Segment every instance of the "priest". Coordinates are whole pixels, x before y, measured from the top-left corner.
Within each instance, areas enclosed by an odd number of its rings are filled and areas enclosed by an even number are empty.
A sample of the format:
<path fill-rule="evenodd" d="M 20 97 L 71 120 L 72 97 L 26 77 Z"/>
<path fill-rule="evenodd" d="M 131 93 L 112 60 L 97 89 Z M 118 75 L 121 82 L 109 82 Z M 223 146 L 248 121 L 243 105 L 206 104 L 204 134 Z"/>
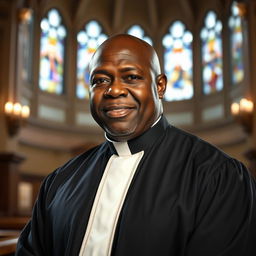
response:
<path fill-rule="evenodd" d="M 76 256 L 197 256 L 256 256 L 256 193 L 255 182 L 243 164 L 212 145 L 195 136 L 175 127 L 168 122 L 163 114 L 162 99 L 165 92 L 167 81 L 166 76 L 162 74 L 156 52 L 149 44 L 135 37 L 121 34 L 111 37 L 101 45 L 93 56 L 90 65 L 90 107 L 92 116 L 105 132 L 106 142 L 72 159 L 49 175 L 44 181 L 34 207 L 32 217 L 19 238 L 16 255 L 25 256 L 33 255 Z"/>

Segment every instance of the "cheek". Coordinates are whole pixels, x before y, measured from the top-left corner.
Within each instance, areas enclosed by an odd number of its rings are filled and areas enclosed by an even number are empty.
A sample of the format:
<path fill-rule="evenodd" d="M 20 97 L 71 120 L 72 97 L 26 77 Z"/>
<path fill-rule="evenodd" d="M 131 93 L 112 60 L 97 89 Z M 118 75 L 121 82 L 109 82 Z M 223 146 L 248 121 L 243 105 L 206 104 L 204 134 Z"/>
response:
<path fill-rule="evenodd" d="M 141 107 L 145 110 L 143 111 L 149 112 L 147 111 L 152 111 L 152 108 L 156 107 L 155 106 L 156 100 L 154 96 L 154 92 L 150 91 L 146 90 L 148 91 L 141 91 L 139 95 L 138 93 L 138 97 L 140 100 Z"/>
<path fill-rule="evenodd" d="M 153 87 L 152 90 L 143 91 L 140 95 L 141 113 L 140 115 L 142 119 L 141 118 L 142 123 L 146 123 L 150 121 L 150 122 L 156 118 L 156 115 L 158 115 L 158 99 L 153 90 Z"/>
<path fill-rule="evenodd" d="M 92 117 L 98 122 L 100 114 L 99 109 L 99 104 L 97 99 L 98 98 L 92 95 L 90 99 L 90 109 Z"/>
<path fill-rule="evenodd" d="M 97 108 L 99 105 L 101 101 L 102 97 L 101 93 L 97 91 L 91 90 L 90 93 L 90 103 L 91 109 L 93 109 L 97 110 Z"/>

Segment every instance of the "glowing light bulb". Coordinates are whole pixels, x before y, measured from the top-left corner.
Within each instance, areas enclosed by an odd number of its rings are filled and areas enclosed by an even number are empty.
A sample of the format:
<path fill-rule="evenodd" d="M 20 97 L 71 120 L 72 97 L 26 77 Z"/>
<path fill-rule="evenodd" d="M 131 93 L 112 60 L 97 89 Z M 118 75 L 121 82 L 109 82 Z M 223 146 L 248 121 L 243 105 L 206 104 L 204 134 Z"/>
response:
<path fill-rule="evenodd" d="M 13 103 L 11 102 L 7 102 L 5 105 L 5 113 L 9 115 L 13 112 Z"/>
<path fill-rule="evenodd" d="M 29 117 L 30 113 L 30 108 L 29 107 L 25 105 L 26 106 L 22 106 L 21 113 L 22 118 L 27 119 Z"/>
<path fill-rule="evenodd" d="M 13 106 L 13 114 L 17 116 L 19 116 L 21 113 L 22 107 L 20 103 L 16 102 Z"/>
<path fill-rule="evenodd" d="M 238 103 L 232 103 L 231 108 L 231 113 L 234 115 L 238 115 L 239 114 L 239 110 L 240 108 Z"/>

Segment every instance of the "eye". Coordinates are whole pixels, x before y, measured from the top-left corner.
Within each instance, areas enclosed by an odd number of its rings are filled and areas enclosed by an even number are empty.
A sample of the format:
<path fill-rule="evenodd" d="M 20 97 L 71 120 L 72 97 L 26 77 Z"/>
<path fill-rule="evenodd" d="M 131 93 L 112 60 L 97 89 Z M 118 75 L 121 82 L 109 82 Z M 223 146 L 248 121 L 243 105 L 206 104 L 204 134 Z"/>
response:
<path fill-rule="evenodd" d="M 142 80 L 142 77 L 138 75 L 132 74 L 125 76 L 125 79 L 124 80 L 128 82 L 137 82 L 138 80 Z"/>
<path fill-rule="evenodd" d="M 108 78 L 103 77 L 99 77 L 97 78 L 93 78 L 91 84 L 93 86 L 97 86 L 106 84 L 110 83 L 110 79 Z"/>

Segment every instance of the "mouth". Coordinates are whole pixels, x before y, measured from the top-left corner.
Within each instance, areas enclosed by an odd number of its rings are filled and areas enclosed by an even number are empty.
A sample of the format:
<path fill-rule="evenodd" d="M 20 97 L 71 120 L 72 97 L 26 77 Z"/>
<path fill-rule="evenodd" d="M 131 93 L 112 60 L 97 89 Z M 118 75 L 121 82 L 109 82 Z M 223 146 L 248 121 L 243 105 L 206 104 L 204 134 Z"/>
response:
<path fill-rule="evenodd" d="M 103 107 L 103 111 L 107 117 L 112 118 L 123 118 L 130 114 L 132 112 L 136 109 L 134 106 L 120 105 L 110 105 L 112 106 L 108 106 L 104 108 Z"/>

